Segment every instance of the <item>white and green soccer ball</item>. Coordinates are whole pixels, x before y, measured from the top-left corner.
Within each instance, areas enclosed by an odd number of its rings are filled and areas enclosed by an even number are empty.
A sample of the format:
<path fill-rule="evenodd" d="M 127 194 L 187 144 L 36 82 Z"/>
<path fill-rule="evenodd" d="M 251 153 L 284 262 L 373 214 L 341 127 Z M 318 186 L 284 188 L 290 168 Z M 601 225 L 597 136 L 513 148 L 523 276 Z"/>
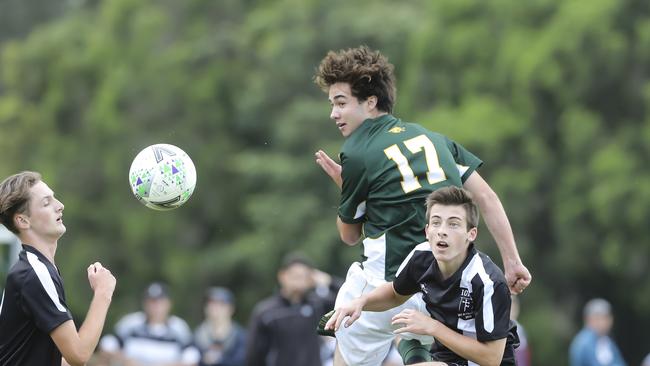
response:
<path fill-rule="evenodd" d="M 174 145 L 166 144 L 157 144 L 145 147 L 134 159 L 129 170 L 129 179 L 132 191 L 136 198 L 146 206 L 152 209 L 164 211 L 178 208 L 188 200 L 193 193 L 197 180 L 195 167 L 190 157 L 182 150 Z"/>

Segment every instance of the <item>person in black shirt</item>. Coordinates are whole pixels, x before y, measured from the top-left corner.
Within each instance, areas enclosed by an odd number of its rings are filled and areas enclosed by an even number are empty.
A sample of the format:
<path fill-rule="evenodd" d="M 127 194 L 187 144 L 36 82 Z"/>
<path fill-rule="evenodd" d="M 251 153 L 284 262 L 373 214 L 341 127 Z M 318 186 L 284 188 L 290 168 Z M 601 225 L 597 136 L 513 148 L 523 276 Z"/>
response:
<path fill-rule="evenodd" d="M 251 316 L 248 333 L 248 341 L 246 353 L 246 366 L 321 366 L 321 338 L 315 331 L 320 318 L 326 311 L 334 306 L 335 297 L 341 281 L 333 280 L 331 276 L 314 268 L 309 260 L 303 256 L 295 253 L 285 257 L 277 275 L 280 286 L 278 293 L 262 301 L 256 305 Z"/>
<path fill-rule="evenodd" d="M 87 268 L 88 279 L 94 295 L 85 320 L 78 331 L 66 303 L 63 282 L 54 260 L 58 239 L 67 231 L 62 219 L 64 206 L 54 195 L 53 191 L 41 179 L 40 174 L 33 172 L 22 172 L 9 177 L 0 184 L 0 223 L 19 237 L 23 245 L 18 261 L 9 271 L 0 306 L 0 366 L 14 366 L 25 365 L 42 366 L 59 365 L 63 363 L 62 356 L 69 365 L 83 365 L 91 358 L 100 336 L 116 283 L 114 276 L 97 261 Z"/>
<path fill-rule="evenodd" d="M 409 255 L 400 268 L 394 281 L 383 285 L 338 309 L 324 328 L 337 330 L 343 322 L 347 328 L 359 317 L 362 311 L 383 311 L 400 305 L 415 293 L 421 292 L 429 315 L 408 308 L 393 317 L 392 322 L 397 334 L 408 332 L 431 335 L 436 339 L 430 351 L 434 362 L 421 365 L 468 365 L 469 361 L 483 365 L 515 365 L 514 348 L 518 343 L 516 327 L 509 317 L 511 301 L 509 290 L 503 273 L 486 255 L 476 250 L 473 243 L 477 235 L 478 210 L 469 192 L 461 188 L 450 186 L 433 191 L 427 198 L 427 213 L 426 236 L 428 241 L 417 246 Z"/>

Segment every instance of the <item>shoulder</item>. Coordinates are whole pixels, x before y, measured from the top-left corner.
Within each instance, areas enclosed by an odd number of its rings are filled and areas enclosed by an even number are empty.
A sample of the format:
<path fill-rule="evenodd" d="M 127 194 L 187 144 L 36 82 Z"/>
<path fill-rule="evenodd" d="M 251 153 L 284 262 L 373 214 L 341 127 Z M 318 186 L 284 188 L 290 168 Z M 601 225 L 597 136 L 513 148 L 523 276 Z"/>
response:
<path fill-rule="evenodd" d="M 499 266 L 493 262 L 491 258 L 486 254 L 480 251 L 476 251 L 481 260 L 484 269 L 486 273 L 494 283 L 506 283 L 505 275 Z"/>
<path fill-rule="evenodd" d="M 424 242 L 417 245 L 406 257 L 400 266 L 397 272 L 397 276 L 407 267 L 409 268 L 408 271 L 413 272 L 424 273 L 430 266 L 434 259 L 429 242 Z"/>
<path fill-rule="evenodd" d="M 131 313 L 124 316 L 119 320 L 115 326 L 117 333 L 121 335 L 127 333 L 136 328 L 142 327 L 146 322 L 146 315 L 142 312 L 134 312 L 136 313 Z"/>
<path fill-rule="evenodd" d="M 182 341 L 186 341 L 191 338 L 192 334 L 191 330 L 187 322 L 183 319 L 175 315 L 171 315 L 168 320 L 168 326 L 171 332 L 176 335 L 177 338 Z"/>
<path fill-rule="evenodd" d="M 280 300 L 279 296 L 273 295 L 275 296 L 268 297 L 262 300 L 254 307 L 253 312 L 253 316 L 260 316 L 271 311 L 280 307 Z"/>

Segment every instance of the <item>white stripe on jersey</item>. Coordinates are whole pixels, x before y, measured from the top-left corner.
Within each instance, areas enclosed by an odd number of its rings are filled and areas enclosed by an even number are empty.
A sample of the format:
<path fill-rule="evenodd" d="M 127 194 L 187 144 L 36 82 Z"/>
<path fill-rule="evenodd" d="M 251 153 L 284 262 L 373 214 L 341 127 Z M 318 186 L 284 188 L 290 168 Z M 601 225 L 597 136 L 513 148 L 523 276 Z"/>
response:
<path fill-rule="evenodd" d="M 0 314 L 2 311 L 2 309 L 4 301 L 4 291 L 3 289 L 2 300 L 0 300 Z"/>
<path fill-rule="evenodd" d="M 356 211 L 354 217 L 354 219 L 357 219 L 365 215 L 366 211 L 366 201 L 363 201 L 357 206 Z"/>
<path fill-rule="evenodd" d="M 58 295 L 53 281 L 45 264 L 40 261 L 36 255 L 30 252 L 27 252 L 27 257 L 28 261 L 33 268 L 41 284 L 44 288 L 58 310 L 62 312 L 67 312 L 67 309 L 60 303 Z"/>
<path fill-rule="evenodd" d="M 469 166 L 465 166 L 457 164 L 456 165 L 458 170 L 461 177 L 466 173 L 469 168 Z"/>
<path fill-rule="evenodd" d="M 478 274 L 483 283 L 483 304 L 482 308 L 484 328 L 490 334 L 494 329 L 494 317 L 491 298 L 494 293 L 494 285 L 488 274 L 486 272 L 482 261 L 479 254 L 477 252 L 463 271 L 460 284 L 460 288 L 467 288 L 471 294 L 473 292 L 471 280 Z M 475 318 L 468 321 L 459 318 L 458 328 L 472 332 L 476 334 Z"/>
<path fill-rule="evenodd" d="M 431 252 L 431 247 L 429 242 L 425 241 L 417 245 L 407 256 L 400 265 L 395 275 L 396 276 L 398 276 L 409 261 L 416 251 L 427 251 Z"/>

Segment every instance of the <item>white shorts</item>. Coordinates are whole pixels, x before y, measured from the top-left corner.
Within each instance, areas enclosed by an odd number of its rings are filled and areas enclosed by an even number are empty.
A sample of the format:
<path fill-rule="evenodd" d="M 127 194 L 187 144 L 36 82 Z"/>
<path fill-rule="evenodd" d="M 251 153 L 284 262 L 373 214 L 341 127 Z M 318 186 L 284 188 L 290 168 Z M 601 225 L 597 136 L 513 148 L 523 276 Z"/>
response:
<path fill-rule="evenodd" d="M 380 365 L 388 353 L 395 336 L 393 332 L 396 328 L 390 324 L 392 317 L 408 307 L 428 314 L 425 304 L 420 294 L 416 294 L 400 306 L 384 312 L 372 312 L 364 311 L 359 318 L 348 328 L 341 326 L 336 333 L 336 337 L 341 354 L 346 364 L 350 366 L 376 366 Z M 356 262 L 349 267 L 345 282 L 340 289 L 337 296 L 335 309 L 360 296 L 371 291 L 386 281 L 370 278 L 361 267 L 360 263 Z M 405 339 L 417 339 L 423 344 L 433 344 L 433 337 L 409 333 L 403 333 L 399 336 Z"/>

